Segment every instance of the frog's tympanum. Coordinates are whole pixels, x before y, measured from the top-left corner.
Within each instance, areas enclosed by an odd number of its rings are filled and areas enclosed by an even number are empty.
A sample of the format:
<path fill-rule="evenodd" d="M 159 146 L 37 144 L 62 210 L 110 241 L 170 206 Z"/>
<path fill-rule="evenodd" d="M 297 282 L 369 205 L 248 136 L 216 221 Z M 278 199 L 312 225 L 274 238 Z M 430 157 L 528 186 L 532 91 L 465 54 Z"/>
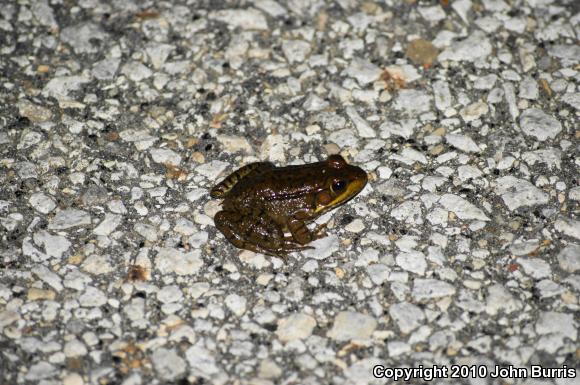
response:
<path fill-rule="evenodd" d="M 358 194 L 367 182 L 367 174 L 363 169 L 349 164 L 339 155 L 331 155 L 324 161 L 310 164 L 282 167 L 275 167 L 272 163 L 264 162 L 253 163 L 240 168 L 210 190 L 212 198 L 223 198 L 223 210 L 218 212 L 214 217 L 216 226 L 235 247 L 271 255 L 285 255 L 289 252 L 311 248 L 305 245 L 314 240 L 326 236 L 323 225 L 312 231 L 305 225 L 324 213 L 343 204 Z"/>

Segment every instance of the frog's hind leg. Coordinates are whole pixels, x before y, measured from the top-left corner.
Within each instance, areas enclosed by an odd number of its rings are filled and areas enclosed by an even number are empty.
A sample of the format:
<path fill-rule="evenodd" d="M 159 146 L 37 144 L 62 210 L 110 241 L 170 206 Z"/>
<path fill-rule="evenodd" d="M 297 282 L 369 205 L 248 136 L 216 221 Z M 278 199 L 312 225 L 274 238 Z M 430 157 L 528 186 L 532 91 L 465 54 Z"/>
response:
<path fill-rule="evenodd" d="M 236 224 L 238 224 L 243 220 L 243 216 L 241 214 L 234 211 L 220 211 L 214 216 L 214 221 L 217 229 L 235 246 L 239 248 L 245 249 L 249 249 L 252 244 L 250 242 L 246 241 L 242 234 L 236 228 Z"/>
<path fill-rule="evenodd" d="M 267 217 L 258 217 L 244 214 L 233 211 L 221 211 L 216 214 L 214 219 L 216 226 L 233 245 L 239 248 L 270 255 L 283 256 L 289 252 L 296 250 L 285 241 L 283 232 L 274 221 Z"/>
<path fill-rule="evenodd" d="M 267 162 L 255 162 L 242 167 L 229 175 L 222 181 L 212 188 L 209 195 L 213 198 L 222 198 L 243 178 L 251 174 L 256 174 L 274 168 L 274 164 Z"/>

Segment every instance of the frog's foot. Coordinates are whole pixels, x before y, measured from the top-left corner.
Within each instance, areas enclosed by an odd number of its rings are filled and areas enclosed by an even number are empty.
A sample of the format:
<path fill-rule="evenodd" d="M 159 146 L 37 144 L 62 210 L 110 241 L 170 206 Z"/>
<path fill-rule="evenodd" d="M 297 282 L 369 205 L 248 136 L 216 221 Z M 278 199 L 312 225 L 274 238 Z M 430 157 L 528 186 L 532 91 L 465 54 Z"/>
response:
<path fill-rule="evenodd" d="M 326 230 L 328 223 L 324 223 L 317 226 L 316 226 L 312 233 L 314 234 L 313 239 L 314 240 L 323 238 L 328 236 L 328 235 L 325 230 Z"/>
<path fill-rule="evenodd" d="M 325 230 L 327 227 L 327 223 L 322 224 L 318 225 L 311 231 L 308 231 L 311 240 L 306 243 L 323 238 L 328 236 L 328 234 Z M 291 236 L 286 236 L 284 240 L 296 243 L 297 242 L 293 234 L 289 235 Z"/>
<path fill-rule="evenodd" d="M 278 257 L 286 259 L 289 253 L 299 251 L 310 249 L 314 248 L 310 246 L 306 246 L 298 245 L 294 242 L 286 243 L 281 247 L 272 249 L 262 247 L 258 245 L 246 242 L 242 248 L 258 253 L 266 255 Z"/>
<path fill-rule="evenodd" d="M 264 246 L 254 245 L 250 248 L 246 247 L 247 249 L 267 255 L 280 257 L 285 258 L 289 253 L 303 250 L 314 249 L 314 247 L 310 246 L 301 245 L 294 240 L 291 236 L 285 236 L 283 245 L 274 246 L 271 248 Z"/>
<path fill-rule="evenodd" d="M 290 250 L 283 248 L 271 249 L 262 247 L 256 244 L 246 242 L 243 248 L 254 252 L 259 253 L 266 255 L 279 257 L 283 258 L 287 258 L 288 253 L 295 250 Z"/>
<path fill-rule="evenodd" d="M 289 242 L 285 242 L 283 249 L 288 252 L 299 251 L 314 249 L 314 247 L 297 244 L 294 240 Z"/>

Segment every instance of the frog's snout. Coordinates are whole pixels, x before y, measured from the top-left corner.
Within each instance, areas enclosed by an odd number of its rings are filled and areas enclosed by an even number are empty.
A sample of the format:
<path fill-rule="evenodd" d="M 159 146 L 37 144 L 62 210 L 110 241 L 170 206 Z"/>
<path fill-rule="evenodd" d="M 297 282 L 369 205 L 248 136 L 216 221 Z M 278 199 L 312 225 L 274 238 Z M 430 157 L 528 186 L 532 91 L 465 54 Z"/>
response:
<path fill-rule="evenodd" d="M 349 190 L 348 194 L 353 196 L 359 193 L 365 186 L 368 181 L 368 175 L 363 169 L 356 167 L 355 178 L 350 182 L 348 190 Z"/>

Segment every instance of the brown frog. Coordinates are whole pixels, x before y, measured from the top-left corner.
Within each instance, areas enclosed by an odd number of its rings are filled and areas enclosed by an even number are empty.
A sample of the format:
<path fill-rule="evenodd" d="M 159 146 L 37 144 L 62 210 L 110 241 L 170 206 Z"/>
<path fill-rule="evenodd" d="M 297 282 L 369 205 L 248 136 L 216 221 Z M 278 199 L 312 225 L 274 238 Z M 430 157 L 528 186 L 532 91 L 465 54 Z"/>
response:
<path fill-rule="evenodd" d="M 249 164 L 232 173 L 221 182 L 212 188 L 210 195 L 214 198 L 223 198 L 223 210 L 218 212 L 214 218 L 216 226 L 235 247 L 271 255 L 285 255 L 289 252 L 313 248 L 305 245 L 314 240 L 326 236 L 323 230 L 325 225 L 319 226 L 313 231 L 309 230 L 306 225 L 324 213 L 345 203 L 359 193 L 367 183 L 367 173 L 359 167 L 347 164 L 341 155 L 331 155 L 324 161 L 310 164 L 282 167 L 275 167 L 272 163 L 262 162 Z"/>

